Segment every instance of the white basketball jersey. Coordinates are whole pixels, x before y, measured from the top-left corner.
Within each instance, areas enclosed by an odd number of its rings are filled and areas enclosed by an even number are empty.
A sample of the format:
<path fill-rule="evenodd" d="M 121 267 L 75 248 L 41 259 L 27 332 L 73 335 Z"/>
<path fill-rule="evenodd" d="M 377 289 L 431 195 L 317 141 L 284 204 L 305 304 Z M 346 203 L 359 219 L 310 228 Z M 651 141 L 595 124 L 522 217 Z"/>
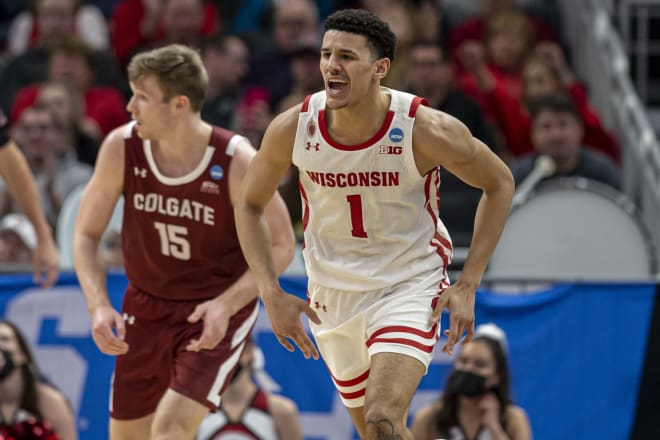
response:
<path fill-rule="evenodd" d="M 323 91 L 307 97 L 300 112 L 293 154 L 293 162 L 300 170 L 300 185 L 303 208 L 304 243 L 303 255 L 309 278 L 317 284 L 340 290 L 363 291 L 385 288 L 436 270 L 444 272 L 451 259 L 452 245 L 447 231 L 439 217 L 439 167 L 422 177 L 416 166 L 412 150 L 415 113 L 423 100 L 410 94 L 383 88 L 382 92 L 391 94 L 390 108 L 381 128 L 373 138 L 359 145 L 345 146 L 331 139 L 326 127 L 325 109 L 326 97 Z"/>

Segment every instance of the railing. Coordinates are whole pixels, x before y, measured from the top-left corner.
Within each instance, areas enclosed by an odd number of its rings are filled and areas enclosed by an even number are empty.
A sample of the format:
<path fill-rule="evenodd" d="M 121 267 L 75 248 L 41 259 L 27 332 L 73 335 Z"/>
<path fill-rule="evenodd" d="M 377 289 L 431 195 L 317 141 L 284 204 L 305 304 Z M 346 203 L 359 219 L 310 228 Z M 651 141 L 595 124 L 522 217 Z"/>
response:
<path fill-rule="evenodd" d="M 601 115 L 606 126 L 618 136 L 622 147 L 623 157 L 623 189 L 638 206 L 641 218 L 651 233 L 656 250 L 660 249 L 660 146 L 642 103 L 631 81 L 629 63 L 618 30 L 612 25 L 610 15 L 613 10 L 611 2 L 599 0 L 556 0 L 561 11 L 564 36 L 571 49 L 574 68 L 589 90 L 591 103 Z"/>

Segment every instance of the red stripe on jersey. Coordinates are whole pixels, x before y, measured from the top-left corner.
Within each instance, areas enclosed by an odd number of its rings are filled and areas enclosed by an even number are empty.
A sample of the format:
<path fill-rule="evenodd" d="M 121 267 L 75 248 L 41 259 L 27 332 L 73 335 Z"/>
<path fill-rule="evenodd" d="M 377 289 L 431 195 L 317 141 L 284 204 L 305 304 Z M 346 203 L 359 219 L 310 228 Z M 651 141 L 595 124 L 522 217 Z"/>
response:
<path fill-rule="evenodd" d="M 352 392 L 343 392 L 339 391 L 339 393 L 344 399 L 348 400 L 353 399 L 364 396 L 366 392 L 366 388 L 365 388 L 360 389 L 360 390 Z"/>
<path fill-rule="evenodd" d="M 311 95 L 307 95 L 302 103 L 301 112 L 307 112 L 309 107 L 309 103 L 311 98 Z"/>
<path fill-rule="evenodd" d="M 433 327 L 426 332 L 416 328 L 405 326 L 390 326 L 382 328 L 373 333 L 369 339 L 370 340 L 375 338 L 385 333 L 390 333 L 394 332 L 403 333 L 408 333 L 416 335 L 427 339 L 433 337 L 437 331 L 437 322 Z"/>
<path fill-rule="evenodd" d="M 418 97 L 414 97 L 410 107 L 408 116 L 412 118 L 413 117 L 415 117 L 418 108 L 420 104 L 422 104 L 428 107 L 428 103 L 426 99 L 424 98 Z"/>
<path fill-rule="evenodd" d="M 436 253 L 442 258 L 445 267 L 449 264 L 448 255 L 444 253 L 444 248 L 451 253 L 452 246 L 450 242 L 440 235 L 436 227 L 433 237 L 430 242 L 431 246 L 436 248 Z M 438 219 L 430 203 L 430 188 L 432 183 L 437 186 L 439 183 L 439 170 L 437 168 L 427 176 L 425 184 L 425 193 L 427 210 L 432 219 L 434 225 L 437 225 Z M 439 206 L 439 193 L 436 197 L 436 206 Z"/>
<path fill-rule="evenodd" d="M 361 383 L 365 381 L 369 376 L 369 371 L 371 370 L 367 370 L 362 374 L 352 379 L 344 380 L 340 380 L 334 377 L 330 371 L 330 374 L 332 379 L 336 385 L 344 387 L 348 387 L 356 385 Z"/>
<path fill-rule="evenodd" d="M 370 346 L 376 343 L 393 343 L 410 346 L 418 349 L 427 353 L 431 353 L 435 344 L 429 345 L 421 344 L 419 342 L 403 338 L 376 338 L 371 340 L 367 341 L 367 345 Z"/>
<path fill-rule="evenodd" d="M 337 149 L 344 151 L 355 151 L 367 148 L 371 146 L 381 139 L 386 133 L 389 128 L 394 117 L 394 112 L 390 110 L 387 114 L 384 121 L 379 130 L 371 139 L 357 145 L 349 146 L 339 143 L 332 139 L 327 131 L 325 110 L 319 110 L 319 127 L 323 138 L 328 144 Z"/>

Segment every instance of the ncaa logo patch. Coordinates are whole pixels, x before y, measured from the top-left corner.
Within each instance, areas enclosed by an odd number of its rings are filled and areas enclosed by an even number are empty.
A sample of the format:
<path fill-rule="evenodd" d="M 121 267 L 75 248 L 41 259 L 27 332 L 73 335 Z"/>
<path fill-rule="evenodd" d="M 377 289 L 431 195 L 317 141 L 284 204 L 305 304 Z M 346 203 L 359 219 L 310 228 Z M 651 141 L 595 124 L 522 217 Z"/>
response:
<path fill-rule="evenodd" d="M 224 175 L 224 171 L 222 167 L 219 165 L 213 165 L 210 170 L 210 177 L 214 180 L 218 180 L 222 179 Z"/>
<path fill-rule="evenodd" d="M 403 140 L 404 136 L 402 129 L 395 127 L 390 130 L 389 135 L 388 134 L 389 138 L 392 142 L 400 142 Z"/>

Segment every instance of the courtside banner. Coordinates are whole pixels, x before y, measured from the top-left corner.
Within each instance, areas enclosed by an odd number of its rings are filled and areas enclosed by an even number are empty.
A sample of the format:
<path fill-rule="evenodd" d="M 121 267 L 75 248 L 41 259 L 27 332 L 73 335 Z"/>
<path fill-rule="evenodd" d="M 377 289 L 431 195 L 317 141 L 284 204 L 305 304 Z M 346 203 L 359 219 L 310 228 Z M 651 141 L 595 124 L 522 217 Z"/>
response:
<path fill-rule="evenodd" d="M 529 413 L 535 440 L 574 439 L 627 439 L 632 431 L 656 292 L 656 284 L 571 284 L 556 286 L 546 290 L 513 296 L 496 294 L 485 290 L 479 290 L 476 303 L 477 323 L 494 322 L 506 331 L 512 376 L 513 399 Z M 81 440 L 107 439 L 108 398 L 114 358 L 99 353 L 91 338 L 89 317 L 83 295 L 74 274 L 64 274 L 56 286 L 47 290 L 34 286 L 29 275 L 0 275 L 0 316 L 15 322 L 26 335 L 41 369 L 67 396 L 76 414 Z M 336 395 L 323 361 L 305 360 L 299 351 L 290 354 L 278 344 L 270 329 L 266 313 L 262 309 L 255 328 L 255 338 L 265 355 L 265 374 L 258 375 L 261 382 L 294 400 L 299 408 L 306 440 L 342 440 L 357 439 L 349 417 Z M 439 351 L 445 339 L 441 338 L 432 363 L 412 403 L 411 414 L 427 402 L 437 398 L 454 359 Z M 113 305 L 119 309 L 126 282 L 125 275 L 119 273 L 108 276 L 109 290 Z M 302 297 L 306 295 L 306 278 L 282 278 L 283 288 Z M 443 317 L 443 330 L 447 325 L 447 316 Z"/>

